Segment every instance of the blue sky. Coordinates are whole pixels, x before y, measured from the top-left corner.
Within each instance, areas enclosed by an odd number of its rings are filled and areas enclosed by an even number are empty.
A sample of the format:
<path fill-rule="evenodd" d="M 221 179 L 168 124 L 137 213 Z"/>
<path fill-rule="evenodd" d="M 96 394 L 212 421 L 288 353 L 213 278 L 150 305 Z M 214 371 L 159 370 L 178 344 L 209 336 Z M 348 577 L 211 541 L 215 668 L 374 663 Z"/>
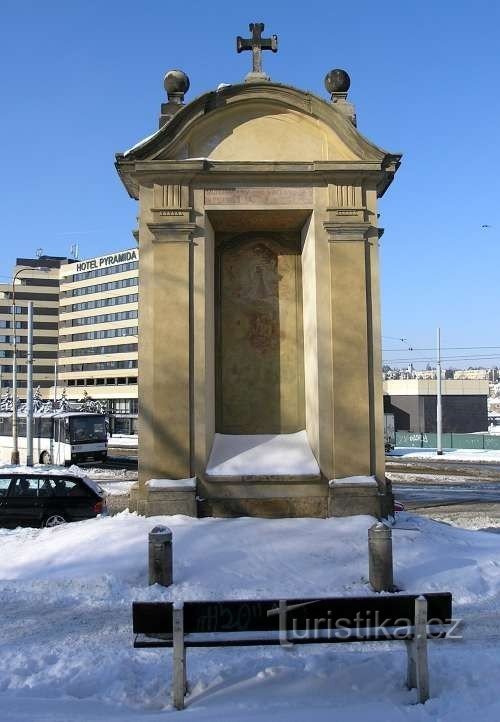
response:
<path fill-rule="evenodd" d="M 500 132 L 498 2 L 460 0 L 338 3 L 319 1 L 296 3 L 278 1 L 169 3 L 156 0 L 77 0 L 3 1 L 0 43 L 2 170 L 0 181 L 2 212 L 0 252 L 0 275 L 9 276 L 16 255 L 32 255 L 38 247 L 51 254 L 66 255 L 72 242 L 78 242 L 82 258 L 133 245 L 136 210 L 113 169 L 114 155 L 156 130 L 160 104 L 164 99 L 162 80 L 165 70 L 178 66 L 188 73 L 192 82 L 187 101 L 223 82 L 240 81 L 249 68 L 249 53 L 235 53 L 235 35 L 247 35 L 249 21 L 264 21 L 267 34 L 279 34 L 279 54 L 265 53 L 264 66 L 274 80 L 310 90 L 326 98 L 323 82 L 326 71 L 337 66 L 347 69 L 352 79 L 350 98 L 356 105 L 359 131 L 387 150 L 404 154 L 402 167 L 380 206 L 384 234 L 381 247 L 384 349 L 397 349 L 384 358 L 425 358 L 433 352 L 407 352 L 398 338 L 405 337 L 414 348 L 429 348 L 435 344 L 435 326 L 442 325 L 444 347 L 500 346 L 498 276 Z M 474 353 L 500 357 L 500 349 L 446 351 L 447 358 Z M 472 364 L 472 359 L 449 361 L 458 366 Z"/>

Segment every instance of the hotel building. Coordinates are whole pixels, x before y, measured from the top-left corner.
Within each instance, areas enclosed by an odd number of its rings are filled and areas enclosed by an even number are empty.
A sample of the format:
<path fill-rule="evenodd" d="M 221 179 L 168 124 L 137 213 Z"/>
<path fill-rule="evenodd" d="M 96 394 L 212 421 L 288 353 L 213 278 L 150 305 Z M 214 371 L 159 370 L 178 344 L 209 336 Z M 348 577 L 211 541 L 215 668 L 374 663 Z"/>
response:
<path fill-rule="evenodd" d="M 65 389 L 68 400 L 80 400 L 85 391 L 93 398 L 104 402 L 109 411 L 112 433 L 136 433 L 138 402 L 137 372 L 138 358 L 138 249 L 134 248 L 81 261 L 45 255 L 35 259 L 18 259 L 13 274 L 23 269 L 16 279 L 15 292 L 18 362 L 18 382 L 19 396 L 24 399 L 26 392 L 27 301 L 34 301 L 34 386 L 39 386 L 44 397 L 50 397 L 54 394 L 55 366 L 57 362 L 57 396 Z M 12 282 L 0 284 L 0 386 L 3 391 L 12 387 L 13 318 L 12 309 Z"/>
<path fill-rule="evenodd" d="M 37 258 L 18 258 L 10 281 L 0 283 L 0 385 L 2 392 L 12 388 L 13 353 L 14 341 L 14 321 L 16 327 L 15 332 L 17 339 L 17 384 L 19 398 L 25 398 L 27 381 L 26 367 L 28 322 L 28 304 L 30 300 L 34 302 L 33 323 L 33 334 L 34 350 L 33 373 L 34 386 L 46 391 L 54 384 L 55 365 L 58 359 L 58 329 L 60 273 L 61 265 L 70 263 L 69 258 L 43 255 Z"/>
<path fill-rule="evenodd" d="M 60 267 L 59 342 L 58 355 L 59 363 L 58 386 L 66 388 L 66 395 L 70 399 L 82 397 L 84 390 L 92 397 L 106 402 L 110 417 L 113 433 L 136 433 L 138 406 L 138 250 L 135 248 L 82 261 L 64 264 Z"/>

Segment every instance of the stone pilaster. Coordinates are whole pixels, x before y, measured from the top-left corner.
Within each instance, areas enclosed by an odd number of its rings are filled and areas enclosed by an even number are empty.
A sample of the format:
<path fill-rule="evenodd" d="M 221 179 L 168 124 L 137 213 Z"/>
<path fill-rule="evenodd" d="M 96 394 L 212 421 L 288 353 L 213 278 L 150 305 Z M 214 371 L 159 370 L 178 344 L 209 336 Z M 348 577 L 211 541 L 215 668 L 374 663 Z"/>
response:
<path fill-rule="evenodd" d="M 329 220 L 323 224 L 329 241 L 330 257 L 332 338 L 333 392 L 333 457 L 334 479 L 358 475 L 368 476 L 376 473 L 375 452 L 375 410 L 374 399 L 375 375 L 380 370 L 374 369 L 373 356 L 373 327 L 372 310 L 373 306 L 370 259 L 371 245 L 378 237 L 376 229 L 368 222 L 359 218 L 364 214 L 362 209 L 351 208 L 352 215 L 348 216 L 347 209 L 331 209 Z"/>
<path fill-rule="evenodd" d="M 170 185 L 156 185 L 141 192 L 141 257 L 140 276 L 149 279 L 141 285 L 140 314 L 141 331 L 139 343 L 140 370 L 139 391 L 141 424 L 140 428 L 139 473 L 141 497 L 145 495 L 145 482 L 152 478 L 181 479 L 191 477 L 192 419 L 192 235 L 197 226 L 191 221 L 191 210 L 187 203 L 189 191 L 188 186 Z"/>

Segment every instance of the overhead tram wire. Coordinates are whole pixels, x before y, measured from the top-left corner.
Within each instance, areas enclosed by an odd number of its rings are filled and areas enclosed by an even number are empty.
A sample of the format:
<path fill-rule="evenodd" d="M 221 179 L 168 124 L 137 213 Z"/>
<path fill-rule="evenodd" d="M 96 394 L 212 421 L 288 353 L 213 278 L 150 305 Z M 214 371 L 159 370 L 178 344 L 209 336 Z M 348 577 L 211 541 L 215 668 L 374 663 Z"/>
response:
<path fill-rule="evenodd" d="M 500 356 L 499 352 L 495 353 L 483 354 L 461 354 L 459 355 L 455 354 L 451 354 L 445 358 L 454 358 L 458 359 L 463 358 L 463 359 L 472 358 L 494 358 Z M 428 358 L 432 358 L 432 356 L 424 355 L 426 356 L 405 356 L 402 354 L 396 355 L 397 359 L 402 357 L 415 360 L 424 360 Z"/>
<path fill-rule="evenodd" d="M 450 362 L 453 361 L 464 361 L 493 360 L 498 360 L 500 363 L 500 353 L 495 355 L 481 356 L 456 356 L 442 357 L 442 361 Z M 421 363 L 428 362 L 434 362 L 434 357 L 426 357 L 396 358 L 397 359 L 389 358 L 385 358 L 384 363 L 389 365 L 399 363 L 404 364 L 417 362 Z"/>
<path fill-rule="evenodd" d="M 478 361 L 496 361 L 500 363 L 500 346 L 496 345 L 484 346 L 442 347 L 442 351 L 488 351 L 491 353 L 472 353 L 465 355 L 451 355 L 442 357 L 442 362 L 467 361 L 471 362 Z M 417 356 L 413 354 L 416 352 L 435 352 L 435 347 L 410 347 L 406 350 L 398 348 L 381 349 L 383 354 L 395 354 L 397 358 L 384 358 L 383 363 L 386 365 L 418 363 L 430 363 L 434 362 L 434 355 L 430 356 Z M 407 342 L 406 338 L 400 338 L 383 336 L 383 338 Z M 493 353 L 498 349 L 499 353 Z"/>
<path fill-rule="evenodd" d="M 484 349 L 482 350 L 491 349 L 500 349 L 500 346 L 485 346 L 451 347 L 442 347 L 443 350 L 471 350 Z M 411 352 L 416 351 L 435 351 L 434 347 L 426 348 L 428 347 L 412 347 Z M 396 349 L 383 349 L 383 353 L 394 352 L 402 352 L 402 349 Z"/>
<path fill-rule="evenodd" d="M 500 352 L 495 353 L 491 353 L 485 354 L 481 353 L 475 354 L 451 354 L 446 358 L 465 358 L 463 359 L 472 358 L 492 358 L 500 356 Z M 429 358 L 432 356 L 415 356 L 405 356 L 405 358 L 414 359 L 414 360 L 421 359 Z M 399 358 L 404 356 L 404 354 L 396 354 L 396 357 Z"/>

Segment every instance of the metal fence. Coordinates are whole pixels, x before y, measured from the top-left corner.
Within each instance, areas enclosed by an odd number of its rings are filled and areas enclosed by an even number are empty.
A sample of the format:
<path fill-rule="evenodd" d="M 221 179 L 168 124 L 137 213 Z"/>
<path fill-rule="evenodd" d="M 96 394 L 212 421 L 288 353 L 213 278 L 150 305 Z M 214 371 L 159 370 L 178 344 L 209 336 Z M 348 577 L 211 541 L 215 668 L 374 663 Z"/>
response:
<path fill-rule="evenodd" d="M 455 449 L 500 450 L 500 435 L 476 434 L 442 433 L 442 448 Z M 437 448 L 437 433 L 418 433 L 406 431 L 396 431 L 395 446 L 400 447 L 427 448 Z"/>

